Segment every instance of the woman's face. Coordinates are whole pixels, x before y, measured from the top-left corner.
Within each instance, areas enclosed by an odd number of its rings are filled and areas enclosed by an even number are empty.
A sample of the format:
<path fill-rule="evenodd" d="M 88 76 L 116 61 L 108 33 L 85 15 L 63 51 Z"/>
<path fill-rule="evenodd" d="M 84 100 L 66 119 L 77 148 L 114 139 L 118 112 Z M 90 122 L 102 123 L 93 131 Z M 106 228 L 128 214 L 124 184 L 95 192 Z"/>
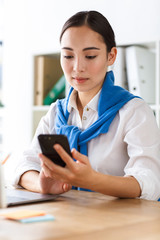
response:
<path fill-rule="evenodd" d="M 65 77 L 68 82 L 73 88 L 79 92 L 85 92 L 94 96 L 100 89 L 103 83 L 106 73 L 108 65 L 112 65 L 109 60 L 110 56 L 110 52 L 107 57 L 107 52 L 106 45 L 103 40 L 101 35 L 86 26 L 82 26 L 80 27 L 72 27 L 67 29 L 64 33 L 62 37 L 61 44 L 61 64 Z"/>

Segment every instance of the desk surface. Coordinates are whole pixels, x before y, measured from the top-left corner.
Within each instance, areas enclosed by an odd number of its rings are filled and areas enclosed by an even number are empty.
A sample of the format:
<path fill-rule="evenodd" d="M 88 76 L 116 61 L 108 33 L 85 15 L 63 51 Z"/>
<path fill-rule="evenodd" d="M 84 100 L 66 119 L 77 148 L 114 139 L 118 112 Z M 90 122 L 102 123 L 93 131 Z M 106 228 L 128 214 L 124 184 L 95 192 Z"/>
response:
<path fill-rule="evenodd" d="M 140 239 L 147 240 L 160 240 L 160 202 L 135 199 L 119 199 L 92 192 L 86 192 L 73 190 L 58 197 L 55 201 L 37 204 L 19 206 L 6 209 L 5 211 L 8 211 L 20 209 L 26 209 L 43 210 L 47 213 L 55 216 L 55 221 L 48 222 L 32 223 L 24 224 L 16 222 L 10 220 L 0 219 L 0 240 L 52 240 L 56 239 L 61 240 L 95 240 L 93 239 L 101 240 L 105 239 L 114 240 L 123 240 L 127 239 L 134 240 Z M 1 213 L 5 210 L 0 210 Z"/>

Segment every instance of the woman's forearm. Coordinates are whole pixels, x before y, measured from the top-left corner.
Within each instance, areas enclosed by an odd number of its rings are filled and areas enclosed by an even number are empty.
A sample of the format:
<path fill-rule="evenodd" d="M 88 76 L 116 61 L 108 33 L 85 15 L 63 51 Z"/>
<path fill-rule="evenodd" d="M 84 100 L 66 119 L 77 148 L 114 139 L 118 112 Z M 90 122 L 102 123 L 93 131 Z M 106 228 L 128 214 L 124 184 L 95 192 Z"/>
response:
<path fill-rule="evenodd" d="M 99 173 L 96 172 L 95 175 L 94 182 L 93 180 L 93 185 L 91 186 L 91 190 L 102 193 L 108 195 L 123 198 L 133 198 L 140 197 L 141 193 L 141 189 L 139 184 L 137 180 L 134 177 L 130 176 L 123 177 L 119 176 L 115 176 L 107 175 Z"/>
<path fill-rule="evenodd" d="M 21 177 L 19 183 L 19 185 L 26 189 L 30 191 L 39 192 L 40 192 L 39 181 L 39 172 L 34 170 L 32 170 L 25 172 Z"/>
<path fill-rule="evenodd" d="M 123 177 L 119 176 L 113 176 L 100 173 L 93 170 L 89 162 L 88 157 L 82 154 L 73 148 L 72 153 L 72 157 L 77 160 L 76 162 L 69 156 L 61 146 L 57 144 L 58 145 L 53 145 L 55 149 L 68 166 L 67 168 L 61 168 L 55 164 L 42 154 L 39 155 L 42 162 L 42 168 L 45 175 L 51 178 L 54 176 L 54 179 L 70 184 L 73 186 L 89 189 L 98 192 L 108 195 L 123 198 L 133 198 L 140 197 L 141 193 L 140 186 L 138 182 L 134 177 L 130 176 Z"/>

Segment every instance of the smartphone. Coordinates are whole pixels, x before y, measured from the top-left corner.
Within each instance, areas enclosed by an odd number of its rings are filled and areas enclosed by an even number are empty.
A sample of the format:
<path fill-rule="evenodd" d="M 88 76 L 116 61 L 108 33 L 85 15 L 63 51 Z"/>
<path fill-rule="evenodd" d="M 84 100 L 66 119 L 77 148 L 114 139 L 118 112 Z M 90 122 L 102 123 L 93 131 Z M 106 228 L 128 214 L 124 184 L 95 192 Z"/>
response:
<path fill-rule="evenodd" d="M 56 164 L 62 167 L 65 167 L 66 163 L 62 160 L 58 153 L 56 152 L 54 148 L 53 149 L 54 144 L 60 144 L 69 155 L 72 156 L 71 153 L 69 143 L 67 137 L 65 135 L 49 134 L 40 134 L 38 137 L 39 143 L 43 154 L 50 159 Z"/>

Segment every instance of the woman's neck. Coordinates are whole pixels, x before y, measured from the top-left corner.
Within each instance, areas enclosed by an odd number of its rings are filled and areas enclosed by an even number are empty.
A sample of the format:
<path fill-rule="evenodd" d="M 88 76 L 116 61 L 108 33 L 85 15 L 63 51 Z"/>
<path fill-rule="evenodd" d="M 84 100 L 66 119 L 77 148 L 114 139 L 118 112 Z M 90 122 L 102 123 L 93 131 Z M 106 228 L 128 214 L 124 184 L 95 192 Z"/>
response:
<path fill-rule="evenodd" d="M 83 92 L 77 94 L 77 106 L 79 113 L 79 114 L 82 120 L 83 111 L 84 107 L 90 102 L 97 93 L 92 96 L 93 95 L 88 94 L 88 92 L 82 93 Z"/>

